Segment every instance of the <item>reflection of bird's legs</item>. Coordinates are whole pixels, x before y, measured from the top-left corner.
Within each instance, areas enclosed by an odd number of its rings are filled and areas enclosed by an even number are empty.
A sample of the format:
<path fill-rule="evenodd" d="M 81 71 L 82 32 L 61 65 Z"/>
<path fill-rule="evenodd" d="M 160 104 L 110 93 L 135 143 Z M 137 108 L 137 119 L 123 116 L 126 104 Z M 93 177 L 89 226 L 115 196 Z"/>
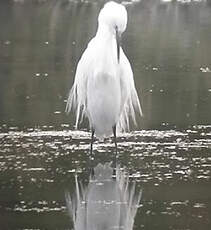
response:
<path fill-rule="evenodd" d="M 114 141 L 115 145 L 115 155 L 113 165 L 114 163 L 114 167 L 116 167 L 117 159 L 118 156 L 117 151 L 117 146 L 116 133 L 116 125 L 114 125 L 113 128 Z"/>

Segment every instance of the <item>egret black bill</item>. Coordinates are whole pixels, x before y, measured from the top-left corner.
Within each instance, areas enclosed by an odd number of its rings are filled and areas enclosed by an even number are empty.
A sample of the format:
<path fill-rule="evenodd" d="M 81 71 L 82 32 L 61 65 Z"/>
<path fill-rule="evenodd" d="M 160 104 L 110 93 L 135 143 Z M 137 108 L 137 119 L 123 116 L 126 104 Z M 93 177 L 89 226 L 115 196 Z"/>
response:
<path fill-rule="evenodd" d="M 119 64 L 120 55 L 120 51 L 121 41 L 121 36 L 119 32 L 118 31 L 118 27 L 114 28 L 116 29 L 116 37 L 117 51 L 117 58 Z"/>

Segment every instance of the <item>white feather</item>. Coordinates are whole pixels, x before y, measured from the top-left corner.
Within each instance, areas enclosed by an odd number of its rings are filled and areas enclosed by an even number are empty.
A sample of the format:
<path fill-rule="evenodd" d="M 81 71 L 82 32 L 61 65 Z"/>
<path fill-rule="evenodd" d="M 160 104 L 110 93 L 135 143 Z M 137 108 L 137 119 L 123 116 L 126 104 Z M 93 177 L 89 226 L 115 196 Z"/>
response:
<path fill-rule="evenodd" d="M 75 126 L 78 127 L 78 122 L 83 120 L 84 115 L 89 118 L 90 127 L 94 129 L 97 137 L 105 137 L 112 134 L 112 127 L 116 124 L 119 131 L 125 131 L 129 130 L 129 118 L 130 116 L 136 125 L 135 111 L 142 115 L 139 99 L 135 88 L 132 69 L 130 64 L 121 47 L 120 50 L 120 59 L 118 63 L 117 54 L 117 47 L 114 29 L 117 25 L 121 33 L 125 30 L 127 22 L 127 14 L 124 6 L 113 2 L 108 2 L 101 11 L 98 18 L 98 30 L 95 37 L 90 41 L 79 62 L 77 67 L 74 84 L 69 94 L 66 110 L 68 113 L 72 109 L 76 111 L 76 121 Z"/>

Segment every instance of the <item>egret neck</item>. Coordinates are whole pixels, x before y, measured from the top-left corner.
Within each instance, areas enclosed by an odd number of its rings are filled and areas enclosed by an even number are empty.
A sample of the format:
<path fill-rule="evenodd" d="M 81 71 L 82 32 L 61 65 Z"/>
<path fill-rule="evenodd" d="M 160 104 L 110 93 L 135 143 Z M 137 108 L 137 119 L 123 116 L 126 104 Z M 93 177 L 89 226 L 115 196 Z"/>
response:
<path fill-rule="evenodd" d="M 120 42 L 119 44 L 120 37 L 121 36 L 117 35 L 116 28 L 109 27 L 108 25 L 104 24 L 99 24 L 95 39 L 99 42 L 99 55 L 105 55 L 108 57 L 106 58 L 112 59 L 113 63 L 119 63 L 120 55 Z"/>

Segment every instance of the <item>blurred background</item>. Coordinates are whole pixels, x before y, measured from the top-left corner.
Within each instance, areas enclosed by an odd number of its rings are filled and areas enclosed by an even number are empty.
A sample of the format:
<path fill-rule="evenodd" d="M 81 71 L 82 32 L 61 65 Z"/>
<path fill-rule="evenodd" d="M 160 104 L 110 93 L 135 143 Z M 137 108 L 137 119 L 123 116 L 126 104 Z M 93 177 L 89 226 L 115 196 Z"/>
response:
<path fill-rule="evenodd" d="M 73 82 L 77 63 L 91 38 L 95 35 L 97 28 L 97 18 L 100 10 L 106 1 L 92 0 L 0 0 L 0 229 L 71 229 L 71 222 L 67 216 L 64 197 L 64 189 L 74 190 L 74 172 L 79 171 L 82 180 L 87 181 L 88 177 L 86 169 L 90 135 L 86 131 L 88 127 L 87 121 L 81 125 L 81 131 L 73 131 L 75 116 L 65 114 L 66 99 Z M 139 188 L 143 188 L 142 205 L 137 214 L 135 229 L 167 229 L 206 230 L 211 229 L 211 186 L 210 182 L 211 156 L 211 0 L 128 0 L 120 2 L 126 6 L 128 13 L 128 25 L 123 37 L 122 46 L 132 65 L 135 83 L 142 106 L 144 117 L 138 119 L 137 131 L 118 137 L 121 164 L 125 166 L 131 175 L 131 180 L 137 181 Z M 114 147 L 109 139 L 104 143 L 96 143 L 94 147 L 100 162 L 111 160 L 109 156 L 114 152 Z"/>

